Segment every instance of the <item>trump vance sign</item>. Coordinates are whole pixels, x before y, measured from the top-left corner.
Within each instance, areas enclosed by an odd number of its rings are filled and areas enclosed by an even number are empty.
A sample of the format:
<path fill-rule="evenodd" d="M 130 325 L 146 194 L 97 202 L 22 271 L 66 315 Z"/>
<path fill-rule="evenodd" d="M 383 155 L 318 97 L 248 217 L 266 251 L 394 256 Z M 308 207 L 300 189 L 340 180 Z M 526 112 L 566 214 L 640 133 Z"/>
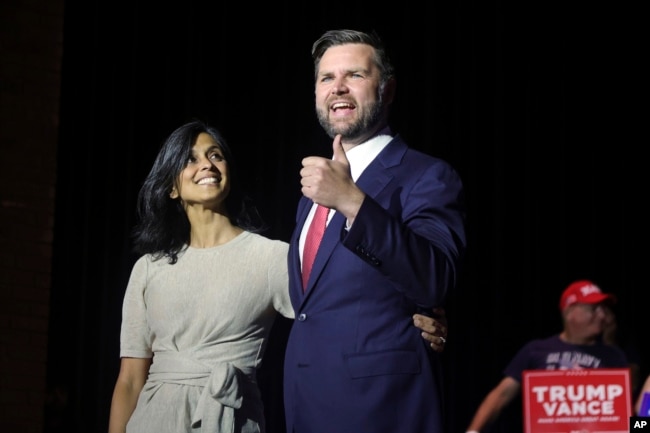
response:
<path fill-rule="evenodd" d="M 524 429 L 525 433 L 629 433 L 629 418 L 632 414 L 632 398 L 630 387 L 629 369 L 585 369 L 583 370 L 529 370 L 523 372 L 523 381 Z"/>

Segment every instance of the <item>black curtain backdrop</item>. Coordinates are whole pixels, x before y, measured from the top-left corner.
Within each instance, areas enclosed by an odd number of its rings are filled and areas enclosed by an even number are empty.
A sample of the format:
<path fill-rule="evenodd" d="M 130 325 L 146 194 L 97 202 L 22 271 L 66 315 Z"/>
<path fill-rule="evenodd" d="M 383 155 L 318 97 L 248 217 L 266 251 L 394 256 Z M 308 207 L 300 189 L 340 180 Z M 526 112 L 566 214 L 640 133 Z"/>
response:
<path fill-rule="evenodd" d="M 194 118 L 204 119 L 223 130 L 246 177 L 246 185 L 270 227 L 267 236 L 288 241 L 293 226 L 295 205 L 299 197 L 299 160 L 310 154 L 330 155 L 330 141 L 319 128 L 313 109 L 313 68 L 310 55 L 311 43 L 326 29 L 347 27 L 378 31 L 387 43 L 397 68 L 398 88 L 391 124 L 413 147 L 450 161 L 463 176 L 467 193 L 469 250 L 461 282 L 450 294 L 447 306 L 450 326 L 449 341 L 444 355 L 447 432 L 463 432 L 481 399 L 500 380 L 503 367 L 525 341 L 559 332 L 561 323 L 557 305 L 561 291 L 575 278 L 590 278 L 619 297 L 618 316 L 623 335 L 635 344 L 648 374 L 647 305 L 643 303 L 645 258 L 641 184 L 636 178 L 638 138 L 630 139 L 619 97 L 630 87 L 626 74 L 619 73 L 628 66 L 612 26 L 618 19 L 607 10 L 586 13 L 577 6 L 556 8 L 545 2 L 455 1 L 403 1 L 379 7 L 379 3 L 292 3 L 162 2 L 78 0 L 66 2 L 61 107 L 48 386 L 68 392 L 68 405 L 62 410 L 49 410 L 47 432 L 105 432 L 113 386 L 119 369 L 119 335 L 123 294 L 133 262 L 129 233 L 134 223 L 135 196 L 164 138 L 179 125 Z M 278 319 L 260 377 L 265 397 L 270 433 L 283 432 L 281 373 L 284 340 L 291 322 Z M 521 401 L 513 403 L 491 431 L 513 432 L 521 430 Z"/>

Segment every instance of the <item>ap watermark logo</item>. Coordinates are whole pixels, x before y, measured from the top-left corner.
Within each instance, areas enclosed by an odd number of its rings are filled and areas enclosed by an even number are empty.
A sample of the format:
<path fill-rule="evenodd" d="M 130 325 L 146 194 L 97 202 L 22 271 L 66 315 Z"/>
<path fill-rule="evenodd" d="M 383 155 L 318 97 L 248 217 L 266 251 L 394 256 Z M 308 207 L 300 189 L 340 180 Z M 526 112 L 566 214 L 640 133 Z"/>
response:
<path fill-rule="evenodd" d="M 630 432 L 650 432 L 650 417 L 630 417 Z"/>

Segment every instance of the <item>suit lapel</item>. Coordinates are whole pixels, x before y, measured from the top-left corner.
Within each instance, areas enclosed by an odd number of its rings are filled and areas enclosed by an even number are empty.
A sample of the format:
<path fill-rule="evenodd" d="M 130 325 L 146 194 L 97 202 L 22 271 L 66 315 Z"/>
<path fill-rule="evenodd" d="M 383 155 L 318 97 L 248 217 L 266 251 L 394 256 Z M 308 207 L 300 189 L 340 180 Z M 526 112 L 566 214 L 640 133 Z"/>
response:
<path fill-rule="evenodd" d="M 407 149 L 406 143 L 397 135 L 377 156 L 368 166 L 363 172 L 356 183 L 366 194 L 374 198 L 378 195 L 393 178 L 393 168 L 400 164 Z"/>
<path fill-rule="evenodd" d="M 302 288 L 301 265 L 301 261 L 299 245 L 300 235 L 305 222 L 311 208 L 312 202 L 311 200 L 303 196 L 299 201 L 296 217 L 296 228 L 293 232 L 290 244 L 289 259 L 292 265 L 288 267 L 292 275 L 289 276 L 291 280 L 296 282 L 295 286 L 296 288 L 292 296 L 296 295 L 302 297 L 303 292 Z"/>

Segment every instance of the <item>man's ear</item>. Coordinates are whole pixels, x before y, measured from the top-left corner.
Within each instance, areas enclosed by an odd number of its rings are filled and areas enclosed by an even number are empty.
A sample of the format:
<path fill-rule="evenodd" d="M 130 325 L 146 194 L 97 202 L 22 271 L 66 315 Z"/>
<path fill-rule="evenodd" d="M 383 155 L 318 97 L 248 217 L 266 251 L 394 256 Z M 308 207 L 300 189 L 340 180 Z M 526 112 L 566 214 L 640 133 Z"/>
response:
<path fill-rule="evenodd" d="M 387 82 L 383 90 L 384 95 L 383 96 L 386 105 L 390 105 L 393 101 L 396 93 L 396 83 L 397 85 L 395 78 L 390 78 Z"/>

